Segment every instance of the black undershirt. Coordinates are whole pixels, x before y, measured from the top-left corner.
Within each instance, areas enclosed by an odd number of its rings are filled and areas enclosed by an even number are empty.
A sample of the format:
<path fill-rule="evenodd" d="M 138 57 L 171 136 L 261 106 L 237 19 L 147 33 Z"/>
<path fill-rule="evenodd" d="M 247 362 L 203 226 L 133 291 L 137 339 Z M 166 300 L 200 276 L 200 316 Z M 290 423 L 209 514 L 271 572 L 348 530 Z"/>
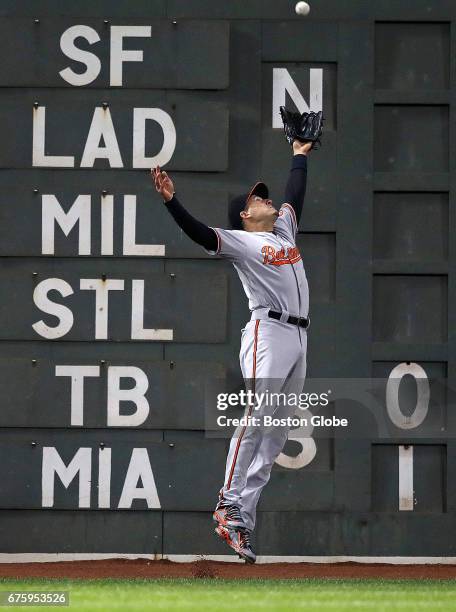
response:
<path fill-rule="evenodd" d="M 218 244 L 217 236 L 214 230 L 192 216 L 182 205 L 174 193 L 172 199 L 165 203 L 168 210 L 184 233 L 195 242 L 208 250 L 216 251 Z M 284 202 L 290 203 L 295 212 L 298 224 L 301 217 L 306 188 L 307 178 L 307 156 L 303 154 L 298 154 L 293 156 L 292 163 L 285 190 Z"/>

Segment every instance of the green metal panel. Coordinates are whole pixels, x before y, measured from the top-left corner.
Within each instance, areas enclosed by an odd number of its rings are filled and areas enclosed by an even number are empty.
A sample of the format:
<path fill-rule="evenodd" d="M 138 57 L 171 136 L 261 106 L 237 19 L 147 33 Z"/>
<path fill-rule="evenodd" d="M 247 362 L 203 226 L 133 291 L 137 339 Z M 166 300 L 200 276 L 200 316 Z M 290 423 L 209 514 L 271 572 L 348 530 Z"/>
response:
<path fill-rule="evenodd" d="M 166 112 L 173 120 L 178 136 L 175 153 L 166 168 L 184 171 L 225 171 L 228 164 L 228 138 L 229 112 L 226 103 L 218 97 L 216 92 L 207 93 L 203 90 L 192 92 L 175 90 L 125 89 L 114 88 L 94 90 L 71 89 L 5 88 L 0 91 L 0 131 L 7 134 L 10 125 L 15 124 L 15 138 L 0 143 L 0 167 L 5 168 L 30 168 L 32 164 L 32 143 L 34 102 L 46 109 L 45 151 L 47 155 L 74 156 L 74 168 L 80 168 L 82 158 L 95 109 L 102 109 L 105 101 L 108 105 L 105 111 L 110 113 L 120 156 L 114 167 L 118 169 L 133 169 L 133 108 L 158 108 Z M 146 156 L 154 156 L 160 152 L 163 141 L 163 131 L 157 122 L 148 120 L 146 124 L 147 138 Z M 94 168 L 107 170 L 111 168 L 111 162 L 107 159 L 95 159 Z"/>
<path fill-rule="evenodd" d="M 3 399 L 2 409 L 0 413 L 0 427 L 51 428 L 64 428 L 71 425 L 88 428 L 104 428 L 109 424 L 108 416 L 110 402 L 115 394 L 109 391 L 108 375 L 111 368 L 120 368 L 120 388 L 141 386 L 142 375 L 147 379 L 147 390 L 139 395 L 144 396 L 147 402 L 147 413 L 137 427 L 148 429 L 178 429 L 201 430 L 205 428 L 206 389 L 208 379 L 220 381 L 219 390 L 225 392 L 227 383 L 223 365 L 209 362 L 165 361 L 157 358 L 146 361 L 139 361 L 136 355 L 120 360 L 106 358 L 102 360 L 82 358 L 69 360 L 63 350 L 56 350 L 54 359 L 18 358 L 0 358 L 0 395 Z M 98 367 L 98 375 L 83 379 L 83 404 L 81 418 L 76 419 L 75 398 L 77 391 L 71 387 L 71 373 L 80 367 Z M 135 414 L 138 406 L 132 402 L 137 396 L 120 400 L 120 415 Z M 73 367 L 63 375 L 56 368 Z"/>
<path fill-rule="evenodd" d="M 396 172 L 447 172 L 449 163 L 448 154 L 448 124 L 449 120 L 448 107 L 440 105 L 430 106 L 392 105 L 379 105 L 375 106 L 374 143 L 374 166 L 376 171 L 383 172 L 389 171 Z M 420 125 L 419 131 L 413 128 Z M 433 155 L 428 155 L 431 150 Z"/>
<path fill-rule="evenodd" d="M 1 536 L 0 553 L 88 553 L 112 553 L 112 551 L 129 553 L 133 551 L 139 554 L 160 554 L 162 550 L 162 512 L 139 510 L 135 512 L 99 510 L 95 512 L 56 510 L 0 510 L 0 530 Z"/>
<path fill-rule="evenodd" d="M 373 241 L 373 257 L 377 260 L 388 260 L 397 267 L 406 261 L 415 262 L 419 261 L 419 265 L 435 262 L 444 266 L 448 260 L 448 224 L 449 220 L 448 199 L 448 193 L 380 193 L 375 194 L 374 198 Z"/>
<path fill-rule="evenodd" d="M 71 210 L 80 191 L 80 185 L 84 185 L 84 195 L 90 196 L 90 255 L 94 257 L 101 256 L 101 218 L 103 206 L 107 206 L 105 197 L 113 198 L 113 244 L 112 256 L 136 257 L 136 255 L 128 255 L 124 243 L 124 218 L 126 202 L 125 196 L 134 195 L 136 203 L 135 232 L 135 244 L 162 245 L 166 257 L 205 258 L 209 257 L 201 246 L 195 244 L 181 231 L 165 208 L 151 181 L 149 170 L 139 170 L 128 172 L 106 172 L 102 170 L 81 170 L 76 173 L 72 170 L 44 171 L 36 168 L 29 170 L 3 170 L 0 174 L 0 254 L 11 256 L 38 256 L 43 254 L 42 233 L 36 229 L 43 227 L 42 216 L 43 196 L 54 195 L 65 214 Z M 228 194 L 217 175 L 196 176 L 183 173 L 174 178 L 175 189 L 180 201 L 196 216 L 209 225 L 226 227 Z M 67 236 L 56 222 L 54 237 L 54 255 L 59 256 L 76 256 L 79 252 L 79 234 L 87 229 L 76 224 Z"/>
<path fill-rule="evenodd" d="M 411 23 L 377 23 L 375 34 L 375 78 L 376 88 L 383 89 L 403 90 L 407 91 L 431 89 L 448 89 L 449 81 L 450 47 L 449 49 L 450 28 L 448 23 L 423 24 Z"/>
<path fill-rule="evenodd" d="M 100 61 L 99 74 L 83 87 L 110 87 L 110 61 L 111 45 L 113 38 L 112 27 L 119 26 L 150 27 L 150 33 L 146 36 L 125 31 L 124 49 L 134 49 L 142 52 L 142 59 L 124 63 L 122 69 L 122 84 L 130 88 L 203 89 L 225 89 L 229 83 L 229 21 L 186 21 L 174 25 L 172 19 L 157 20 L 149 10 L 139 19 L 130 14 L 130 19 L 113 20 L 106 24 L 100 19 L 83 18 L 84 35 L 90 29 L 97 42 L 76 40 L 75 47 L 94 54 Z M 43 19 L 37 24 L 33 19 L 22 17 L 10 17 L 0 22 L 0 53 L 5 59 L 0 68 L 0 80 L 3 86 L 14 87 L 75 87 L 60 73 L 68 68 L 77 74 L 83 74 L 87 69 L 84 64 L 69 57 L 61 50 L 60 43 L 62 35 L 75 26 L 74 19 L 55 16 L 50 19 Z M 107 16 L 112 17 L 111 7 Z M 206 61 L 210 54 L 211 62 Z M 19 63 L 21 70 L 16 70 Z"/>
<path fill-rule="evenodd" d="M 144 314 L 143 323 L 146 329 L 173 329 L 172 339 L 185 342 L 222 342 L 225 338 L 227 287 L 226 276 L 215 271 L 198 278 L 200 289 L 207 297 L 206 310 L 202 311 L 200 301 L 192 290 L 196 281 L 195 276 L 158 272 L 163 264 L 155 259 L 152 263 L 144 258 L 135 262 L 134 268 L 124 259 L 117 260 L 113 269 L 105 264 L 102 259 L 93 260 L 86 258 L 81 260 L 58 258 L 53 262 L 48 259 L 36 262 L 25 258 L 4 258 L 0 263 L 0 276 L 3 288 L 0 310 L 0 338 L 5 339 L 37 339 L 44 335 L 31 326 L 43 320 L 47 326 L 53 327 L 61 321 L 39 309 L 32 300 L 35 287 L 49 279 L 55 284 L 58 278 L 66 283 L 69 293 L 65 299 L 60 292 L 56 293 L 73 314 L 72 324 L 57 340 L 96 340 L 95 291 L 80 289 L 80 279 L 93 279 L 103 282 L 103 273 L 107 279 L 124 280 L 123 289 L 110 291 L 107 308 L 107 339 L 114 341 L 132 340 L 132 309 L 136 312 L 139 307 Z M 144 279 L 144 303 L 141 299 L 141 306 L 133 306 L 133 282 Z M 56 290 L 51 288 L 50 295 Z"/>
<path fill-rule="evenodd" d="M 413 499 L 413 511 L 420 512 L 432 512 L 436 514 L 446 511 L 445 474 L 446 454 L 444 445 L 428 445 L 413 445 L 413 470 L 414 474 Z M 399 506 L 398 485 L 399 481 L 398 468 L 398 445 L 372 445 L 372 510 L 380 512 L 391 512 L 398 511 Z"/>

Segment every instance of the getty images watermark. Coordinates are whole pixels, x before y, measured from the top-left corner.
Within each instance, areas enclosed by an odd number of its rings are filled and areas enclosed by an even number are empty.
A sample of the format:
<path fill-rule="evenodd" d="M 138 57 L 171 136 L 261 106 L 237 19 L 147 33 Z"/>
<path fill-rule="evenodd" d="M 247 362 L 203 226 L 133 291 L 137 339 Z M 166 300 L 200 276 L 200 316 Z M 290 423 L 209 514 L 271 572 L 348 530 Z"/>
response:
<path fill-rule="evenodd" d="M 263 392 L 255 392 L 251 390 L 241 390 L 235 393 L 217 393 L 217 410 L 223 412 L 231 408 L 243 408 L 248 412 L 241 417 L 234 417 L 221 414 L 216 417 L 217 426 L 222 427 L 254 426 L 261 427 L 306 427 L 310 426 L 317 427 L 348 427 L 348 419 L 334 416 L 315 415 L 310 413 L 308 409 L 329 406 L 331 390 L 319 393 L 295 393 L 275 392 L 267 390 Z M 306 414 L 300 415 L 299 410 Z"/>
<path fill-rule="evenodd" d="M 209 377 L 205 381 L 204 414 L 204 429 L 206 437 L 219 438 L 230 438 L 237 430 L 242 431 L 244 426 L 273 427 L 288 426 L 290 439 L 301 440 L 314 436 L 319 438 L 403 440 L 405 435 L 408 441 L 433 438 L 456 439 L 456 384 L 444 376 L 430 376 L 430 372 L 435 373 L 436 367 L 428 373 L 419 363 L 407 362 L 392 367 L 385 363 L 376 364 L 374 370 L 377 376 L 360 378 L 330 377 L 320 378 L 308 377 L 289 384 L 287 380 L 271 378 L 241 380 L 229 372 L 223 376 Z"/>

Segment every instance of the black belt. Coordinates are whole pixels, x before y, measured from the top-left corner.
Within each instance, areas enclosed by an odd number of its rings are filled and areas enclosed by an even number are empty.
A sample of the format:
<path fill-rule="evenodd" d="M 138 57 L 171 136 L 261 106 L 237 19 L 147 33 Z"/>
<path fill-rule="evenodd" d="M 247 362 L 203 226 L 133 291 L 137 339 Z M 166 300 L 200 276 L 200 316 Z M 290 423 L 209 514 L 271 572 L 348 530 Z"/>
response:
<path fill-rule="evenodd" d="M 300 326 L 306 329 L 310 326 L 310 317 L 307 318 L 303 317 L 298 317 L 289 315 L 285 322 L 296 325 Z M 277 312 L 275 311 L 269 310 L 268 315 L 269 317 L 277 320 L 281 320 L 282 314 L 281 312 Z"/>

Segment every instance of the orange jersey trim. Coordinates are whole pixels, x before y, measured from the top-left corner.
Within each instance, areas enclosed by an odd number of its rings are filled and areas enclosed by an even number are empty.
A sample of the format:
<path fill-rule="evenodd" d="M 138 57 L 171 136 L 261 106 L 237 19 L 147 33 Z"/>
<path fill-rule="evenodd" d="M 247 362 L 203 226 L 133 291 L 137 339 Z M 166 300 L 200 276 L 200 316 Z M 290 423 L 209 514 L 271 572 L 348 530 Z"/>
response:
<path fill-rule="evenodd" d="M 294 223 L 295 229 L 297 230 L 298 225 L 296 217 L 296 214 L 293 207 L 289 204 L 288 203 L 284 203 L 282 206 L 282 208 L 284 207 L 289 209 Z"/>
<path fill-rule="evenodd" d="M 217 249 L 215 253 L 215 254 L 219 254 L 221 249 L 221 238 L 219 232 L 214 228 L 210 228 L 216 233 L 217 239 Z"/>

